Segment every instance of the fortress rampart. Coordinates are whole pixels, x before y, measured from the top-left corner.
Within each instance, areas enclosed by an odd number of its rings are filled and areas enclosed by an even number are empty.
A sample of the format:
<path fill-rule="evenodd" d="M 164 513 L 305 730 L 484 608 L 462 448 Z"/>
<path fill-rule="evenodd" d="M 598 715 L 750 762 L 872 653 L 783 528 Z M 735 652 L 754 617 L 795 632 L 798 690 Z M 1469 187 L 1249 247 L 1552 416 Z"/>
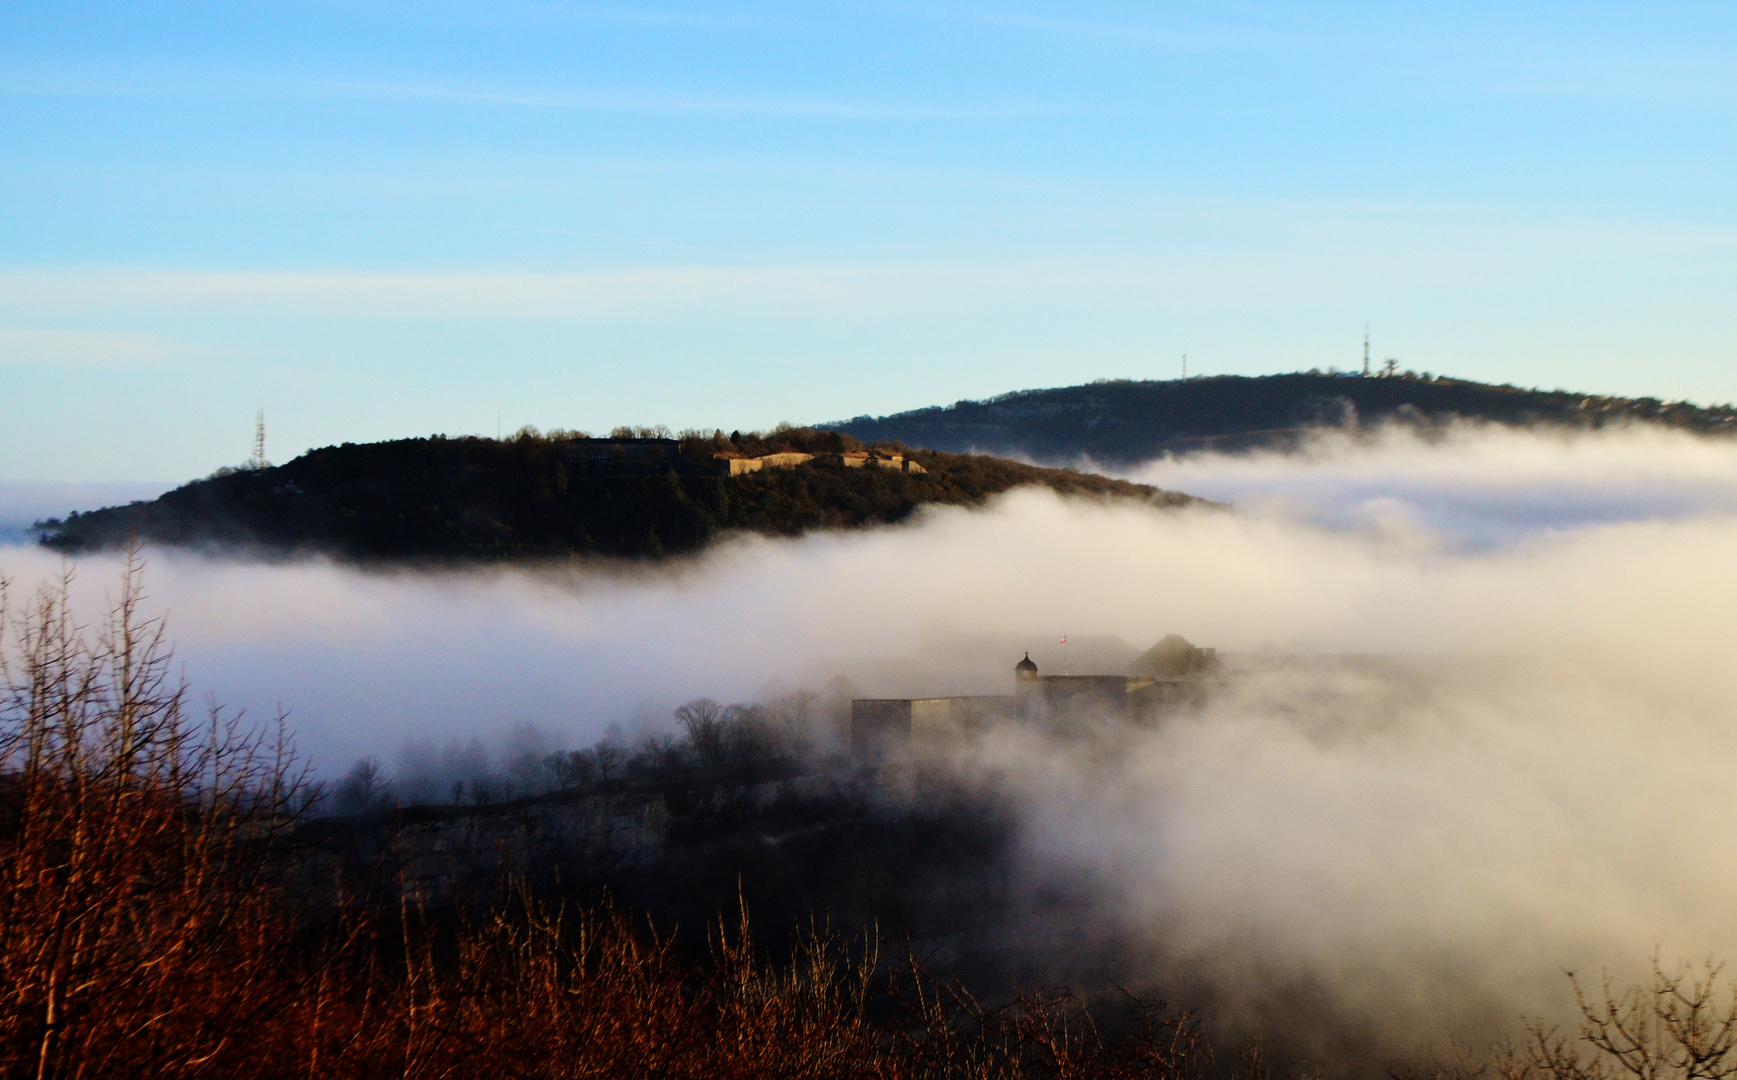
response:
<path fill-rule="evenodd" d="M 1228 679 L 1214 649 L 1200 649 L 1173 633 L 1154 646 L 1118 675 L 1041 675 L 1028 654 L 1015 666 L 1013 695 L 964 695 L 893 699 L 857 699 L 852 701 L 850 742 L 859 755 L 874 756 L 896 746 L 943 742 L 1008 721 L 1063 727 L 1083 721 L 1114 719 L 1147 724 L 1199 704 Z"/>

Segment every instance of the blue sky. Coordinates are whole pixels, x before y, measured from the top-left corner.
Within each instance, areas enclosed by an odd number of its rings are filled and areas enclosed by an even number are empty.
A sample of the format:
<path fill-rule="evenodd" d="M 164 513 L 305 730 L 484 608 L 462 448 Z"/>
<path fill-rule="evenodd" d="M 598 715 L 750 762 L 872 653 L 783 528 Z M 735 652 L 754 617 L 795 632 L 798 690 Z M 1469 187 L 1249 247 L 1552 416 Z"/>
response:
<path fill-rule="evenodd" d="M 1378 361 L 1496 381 L 1717 402 L 1737 397 L 1737 7 L 1711 4 L 879 4 L 227 3 L 7 3 L 0 19 L 0 481 L 182 480 L 248 455 L 254 408 L 266 407 L 274 459 L 330 442 L 496 429 L 634 423 L 742 427 L 831 419 L 1105 377 L 1173 377 L 1185 352 L 1193 373 L 1254 373 L 1356 364 L 1367 321 Z"/>

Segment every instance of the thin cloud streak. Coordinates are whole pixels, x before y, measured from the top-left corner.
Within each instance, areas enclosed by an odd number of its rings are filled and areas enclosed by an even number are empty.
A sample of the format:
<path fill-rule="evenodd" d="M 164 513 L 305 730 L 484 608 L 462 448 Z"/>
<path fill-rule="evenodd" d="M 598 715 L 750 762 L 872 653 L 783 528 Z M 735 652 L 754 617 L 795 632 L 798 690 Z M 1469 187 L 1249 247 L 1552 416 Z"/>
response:
<path fill-rule="evenodd" d="M 1280 31 L 1246 22 L 1227 25 L 1222 19 L 1218 25 L 1186 24 L 1178 20 L 1162 25 L 1150 20 L 1087 18 L 1075 14 L 1053 15 L 986 5 L 949 3 L 926 5 L 884 4 L 878 9 L 916 19 L 998 28 L 1051 38 L 1058 35 L 1093 41 L 1119 52 L 1129 49 L 1156 49 L 1163 52 L 1268 53 L 1301 45 L 1318 46 L 1331 43 L 1338 49 L 1348 48 L 1343 37 Z"/>
<path fill-rule="evenodd" d="M 155 334 L 139 332 L 44 328 L 0 327 L 0 366 L 79 367 L 110 367 L 147 368 L 175 362 L 208 359 L 215 355 L 215 350 L 190 345 Z"/>
<path fill-rule="evenodd" d="M 1414 262 L 1405 293 L 1454 288 L 1483 295 L 1499 284 L 1519 292 L 1535 289 L 1541 276 L 1581 280 L 1592 290 L 1606 285 L 1618 266 L 1660 262 L 1677 275 L 1718 275 L 1737 240 L 1737 231 L 1618 221 L 1591 228 L 1584 222 L 1519 222 L 1450 205 L 1168 197 L 1132 201 L 1123 210 L 1147 222 L 1188 221 L 1188 230 L 1159 255 L 1034 256 L 981 260 L 625 267 L 584 272 L 358 269 L 178 269 L 122 266 L 0 268 L 0 313 L 12 311 L 14 321 L 130 309 L 191 308 L 221 303 L 224 316 L 249 311 L 304 318 L 574 318 L 651 311 L 668 314 L 690 305 L 751 304 L 799 318 L 836 312 L 890 311 L 905 305 L 944 307 L 974 296 L 1143 310 L 1185 298 L 1189 306 L 1244 309 L 1265 299 L 1275 309 L 1308 301 L 1341 302 L 1344 291 L 1372 288 L 1369 242 Z M 1481 241 L 1474 252 L 1463 247 L 1468 236 Z"/>
<path fill-rule="evenodd" d="M 363 84 L 329 84 L 334 94 L 409 100 L 453 101 L 549 109 L 569 109 L 600 112 L 659 113 L 734 116 L 777 116 L 801 118 L 889 121 L 990 120 L 1069 116 L 1070 111 L 1051 107 L 1025 108 L 965 108 L 894 104 L 777 100 L 632 91 L 554 92 L 491 90 L 415 84 Z"/>
<path fill-rule="evenodd" d="M 492 105 L 500 107 L 606 113 L 762 117 L 856 121 L 987 121 L 1068 116 L 1078 111 L 1047 105 L 1021 104 L 984 107 L 891 102 L 784 99 L 708 93 L 624 88 L 565 89 L 453 84 L 419 79 L 354 80 L 142 69 L 119 73 L 113 69 L 33 71 L 16 67 L 0 76 L 0 95 L 26 97 L 205 99 L 303 101 L 385 101 Z"/>
<path fill-rule="evenodd" d="M 683 306 L 752 303 L 776 309 L 869 311 L 889 301 L 888 293 L 923 294 L 948 283 L 997 288 L 1035 288 L 1057 271 L 1035 266 L 955 266 L 930 264 L 897 266 L 683 267 L 580 274 L 496 273 L 415 273 L 344 271 L 17 270 L 0 272 L 0 308 L 74 315 L 106 310 L 222 305 L 225 314 L 252 313 L 311 318 L 450 318 L 455 317 L 576 318 L 671 310 Z"/>

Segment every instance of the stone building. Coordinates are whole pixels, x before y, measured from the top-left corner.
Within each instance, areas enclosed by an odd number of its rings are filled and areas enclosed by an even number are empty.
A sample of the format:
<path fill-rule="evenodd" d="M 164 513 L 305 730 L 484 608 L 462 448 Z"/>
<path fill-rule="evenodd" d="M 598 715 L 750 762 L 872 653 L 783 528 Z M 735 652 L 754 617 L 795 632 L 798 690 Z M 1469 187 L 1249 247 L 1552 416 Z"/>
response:
<path fill-rule="evenodd" d="M 895 699 L 855 699 L 851 707 L 851 745 L 860 753 L 871 753 L 895 743 L 942 741 L 1001 722 L 1037 723 L 1064 727 L 1075 722 L 1116 718 L 1151 724 L 1166 715 L 1199 704 L 1216 687 L 1226 682 L 1225 670 L 1214 649 L 1200 649 L 1173 633 L 1144 653 L 1121 675 L 1043 675 L 1028 654 L 1014 666 L 1013 695 L 974 695 Z"/>
<path fill-rule="evenodd" d="M 722 475 L 736 476 L 765 469 L 789 469 L 810 463 L 818 467 L 843 468 L 888 468 L 911 473 L 925 473 L 927 469 L 899 454 L 885 454 L 864 451 L 820 455 L 798 452 L 782 452 L 753 457 L 724 453 L 715 454 Z"/>
<path fill-rule="evenodd" d="M 571 438 L 560 445 L 560 458 L 569 470 L 582 475 L 632 475 L 661 474 L 672 470 L 684 474 L 737 476 L 769 469 L 792 469 L 806 465 L 827 468 L 887 468 L 912 473 L 926 473 L 924 467 L 900 454 L 863 451 L 819 455 L 793 451 L 750 456 L 729 452 L 714 453 L 708 462 L 702 450 L 697 458 L 683 453 L 684 445 L 674 438 L 609 438 Z"/>

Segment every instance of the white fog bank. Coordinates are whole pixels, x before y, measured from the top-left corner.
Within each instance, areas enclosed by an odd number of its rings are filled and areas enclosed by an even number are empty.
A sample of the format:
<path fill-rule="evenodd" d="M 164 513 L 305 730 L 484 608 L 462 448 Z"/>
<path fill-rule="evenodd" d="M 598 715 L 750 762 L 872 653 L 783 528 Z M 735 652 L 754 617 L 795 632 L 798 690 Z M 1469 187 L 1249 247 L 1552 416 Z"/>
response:
<path fill-rule="evenodd" d="M 1737 439 L 1703 437 L 1663 427 L 1636 425 L 1593 434 L 1458 423 L 1427 434 L 1399 425 L 1362 433 L 1323 431 L 1294 452 L 1183 455 L 1116 472 L 1131 479 L 1236 504 L 1243 512 L 1291 518 L 1335 529 L 1352 528 L 1418 536 L 1436 543 L 1496 547 L 1537 534 L 1628 521 L 1689 518 L 1712 512 L 1737 512 Z"/>
<path fill-rule="evenodd" d="M 964 670 L 935 643 L 969 635 L 1016 635 L 1050 671 L 1060 633 L 1114 635 L 1141 649 L 1171 631 L 1226 652 L 1402 655 L 1402 677 L 1316 662 L 1252 678 L 1196 715 L 1148 732 L 1124 732 L 1109 756 L 1015 732 L 978 747 L 957 767 L 1020 796 L 1031 875 L 1069 879 L 1091 895 L 1068 934 L 1130 937 L 1157 970 L 1187 970 L 1213 988 L 1227 1011 L 1261 1015 L 1261 994 L 1297 986 L 1388 1040 L 1443 1038 L 1459 1026 L 1560 1008 L 1563 969 L 1642 963 L 1657 943 L 1667 959 L 1737 952 L 1737 513 L 1737 456 L 1729 444 L 1634 432 L 1555 439 L 1464 431 L 1438 446 L 1392 437 L 1369 448 L 1325 445 L 1300 458 L 1198 458 L 1152 465 L 1145 479 L 1240 502 L 1247 510 L 1166 512 L 1016 492 L 980 510 L 933 509 L 906 527 L 787 541 L 741 540 L 669 569 L 364 573 L 319 562 L 261 565 L 152 552 L 147 584 L 196 686 L 263 715 L 283 703 L 315 763 L 332 773 L 365 752 L 389 760 L 407 739 L 493 736 L 527 720 L 576 742 L 697 695 L 743 699 L 769 680 L 813 684 L 842 672 L 871 694 L 996 691 L 1019 654 Z M 59 570 L 59 559 L 34 548 L 0 549 L 15 596 Z M 77 587 L 92 608 L 113 585 L 114 558 L 80 558 Z"/>

